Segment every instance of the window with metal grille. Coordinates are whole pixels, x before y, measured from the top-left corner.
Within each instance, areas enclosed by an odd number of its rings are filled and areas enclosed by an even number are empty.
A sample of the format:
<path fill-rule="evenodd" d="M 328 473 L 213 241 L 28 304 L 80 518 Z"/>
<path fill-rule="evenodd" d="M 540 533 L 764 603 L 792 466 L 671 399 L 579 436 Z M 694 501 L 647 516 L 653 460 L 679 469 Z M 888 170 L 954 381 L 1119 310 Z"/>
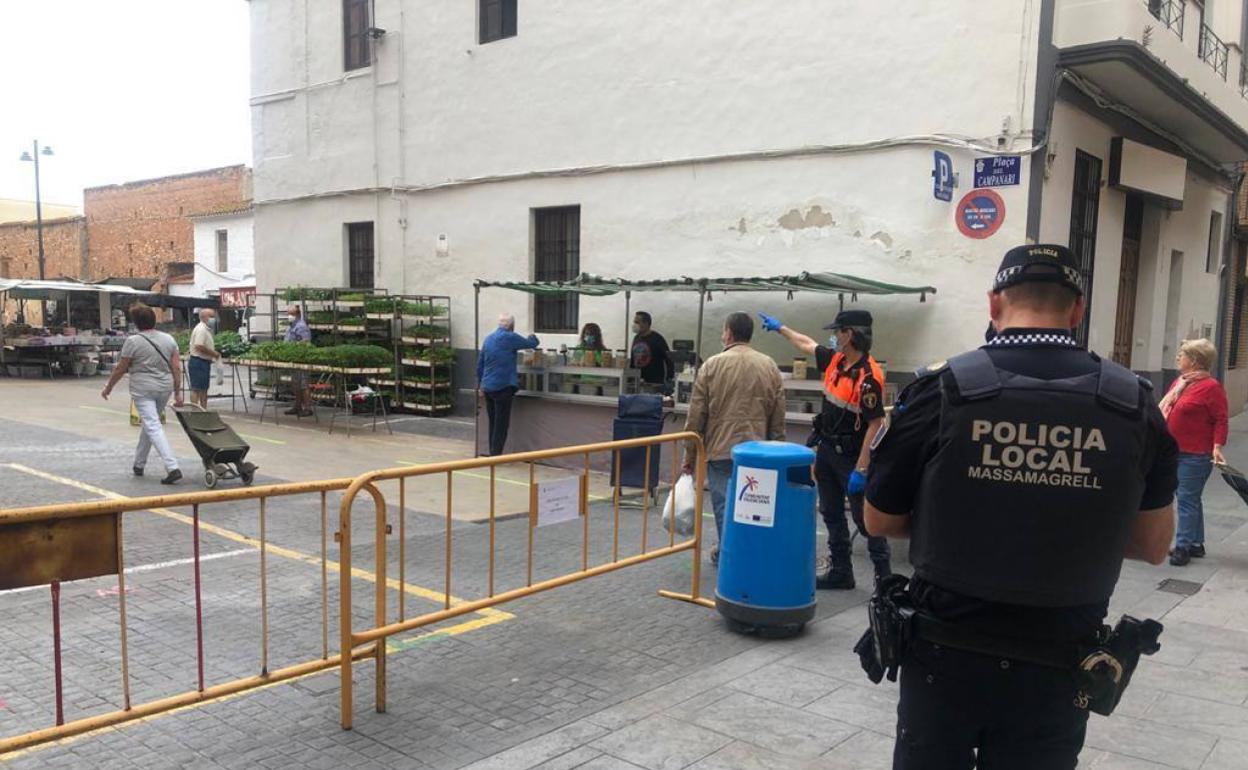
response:
<path fill-rule="evenodd" d="M 1096 239 L 1099 210 L 1099 200 L 1102 160 L 1080 150 L 1076 150 L 1074 181 L 1072 199 L 1069 246 L 1076 256 L 1085 281 L 1084 294 L 1087 307 L 1083 321 L 1075 334 L 1081 344 L 1087 344 L 1092 297 Z"/>
<path fill-rule="evenodd" d="M 215 234 L 217 272 L 225 272 L 229 270 L 228 251 L 228 230 L 217 230 Z"/>
<path fill-rule="evenodd" d="M 344 67 L 345 72 L 369 66 L 371 62 L 371 51 L 369 33 L 371 0 L 343 0 Z"/>
<path fill-rule="evenodd" d="M 1208 244 L 1205 267 L 1205 273 L 1216 273 L 1221 264 L 1222 220 L 1222 212 L 1212 211 L 1210 217 Z"/>
<path fill-rule="evenodd" d="M 510 37 L 517 36 L 517 0 L 478 0 L 479 30 L 479 43 L 483 44 Z"/>
<path fill-rule="evenodd" d="M 372 222 L 350 223 L 346 225 L 349 288 L 366 289 L 375 288 L 374 264 L 375 260 L 374 241 L 374 225 Z"/>
<path fill-rule="evenodd" d="M 573 279 L 580 274 L 579 251 L 580 206 L 533 209 L 535 256 L 535 281 L 564 281 Z M 574 333 L 578 330 L 579 308 L 579 294 L 558 294 L 553 296 L 537 295 L 535 301 L 535 332 Z"/>

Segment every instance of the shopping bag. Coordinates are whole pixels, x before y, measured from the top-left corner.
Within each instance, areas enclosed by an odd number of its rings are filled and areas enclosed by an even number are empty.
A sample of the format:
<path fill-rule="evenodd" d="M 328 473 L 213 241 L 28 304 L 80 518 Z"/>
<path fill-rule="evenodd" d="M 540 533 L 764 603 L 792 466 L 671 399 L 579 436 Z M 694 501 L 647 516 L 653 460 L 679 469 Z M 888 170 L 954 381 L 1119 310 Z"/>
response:
<path fill-rule="evenodd" d="M 675 534 L 682 536 L 692 535 L 694 531 L 696 513 L 695 509 L 696 499 L 693 477 L 687 474 L 682 474 L 669 494 L 663 510 L 662 521 L 665 530 L 672 532 L 673 517 L 675 521 Z"/>
<path fill-rule="evenodd" d="M 141 425 L 141 419 L 137 411 L 137 407 L 132 399 L 130 405 L 129 417 L 131 425 L 136 427 Z M 161 410 L 159 414 L 161 424 L 166 424 L 166 414 L 164 410 Z"/>

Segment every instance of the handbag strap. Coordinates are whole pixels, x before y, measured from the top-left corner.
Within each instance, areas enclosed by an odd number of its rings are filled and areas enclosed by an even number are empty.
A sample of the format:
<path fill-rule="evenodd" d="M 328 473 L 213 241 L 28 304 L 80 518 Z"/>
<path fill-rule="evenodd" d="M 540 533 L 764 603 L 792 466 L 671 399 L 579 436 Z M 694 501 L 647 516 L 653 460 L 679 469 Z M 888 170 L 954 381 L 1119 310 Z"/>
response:
<path fill-rule="evenodd" d="M 137 335 L 145 340 L 157 353 L 160 358 L 164 361 L 171 375 L 173 374 L 173 368 L 170 359 L 164 355 L 158 346 L 146 335 L 141 332 Z"/>

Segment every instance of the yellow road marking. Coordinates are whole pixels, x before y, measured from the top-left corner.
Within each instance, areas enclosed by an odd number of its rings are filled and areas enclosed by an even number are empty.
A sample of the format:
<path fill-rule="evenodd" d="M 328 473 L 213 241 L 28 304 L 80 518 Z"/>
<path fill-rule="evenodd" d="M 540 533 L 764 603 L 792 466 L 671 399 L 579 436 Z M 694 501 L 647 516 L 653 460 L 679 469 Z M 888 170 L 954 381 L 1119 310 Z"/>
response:
<path fill-rule="evenodd" d="M 128 416 L 128 412 L 122 410 L 84 405 L 79 405 L 80 410 L 81 409 L 99 412 L 111 414 L 124 415 Z"/>
<path fill-rule="evenodd" d="M 8 463 L 7 467 L 41 478 L 92 493 L 108 499 L 127 500 L 131 498 L 112 491 L 15 463 Z M 407 593 L 441 604 L 445 602 L 445 594 L 420 586 L 408 583 L 401 584 L 397 579 L 387 578 L 386 586 L 397 591 L 402 585 Z M 201 521 L 200 529 L 232 541 L 259 548 L 261 544 L 259 540 L 219 526 Z M 266 542 L 267 553 L 318 566 L 322 563 L 320 557 Z M 193 526 L 193 517 L 163 508 L 152 508 L 149 512 Z M 492 608 L 477 610 L 477 614 L 496 622 L 513 618 L 512 614 Z M 351 575 L 374 583 L 378 580 L 375 573 L 353 566 Z M 326 560 L 327 569 L 339 573 L 342 567 L 333 560 Z M 451 595 L 450 600 L 452 605 L 465 603 L 463 599 Z M 448 633 L 462 626 L 467 626 L 475 620 L 443 630 Z M 481 626 L 474 624 L 468 631 Z"/>
<path fill-rule="evenodd" d="M 273 439 L 255 435 L 243 433 L 238 433 L 239 436 L 247 439 L 260 441 L 272 444 L 281 445 L 286 445 L 287 441 Z"/>
<path fill-rule="evenodd" d="M 213 699 L 187 705 L 120 724 L 106 727 L 3 755 L 0 761 L 6 761 L 111 731 L 119 731 L 129 727 L 205 706 L 242 697 L 258 691 L 299 681 L 306 678 L 333 673 L 333 668 L 267 684 Z M 407 639 L 387 640 L 387 652 L 399 652 L 426 642 L 462 634 L 515 618 L 513 614 L 492 608 L 485 608 L 474 612 L 480 618 L 459 623 L 444 629 L 421 633 Z M 108 499 L 122 500 L 131 499 L 124 495 L 79 481 L 38 470 L 18 463 L 6 463 L 6 467 L 40 478 L 92 493 Z M 200 521 L 200 529 L 233 541 L 259 547 L 259 541 L 231 530 Z M 319 566 L 320 557 L 266 543 L 267 551 L 276 555 Z M 445 594 L 404 582 L 406 592 L 440 603 L 445 602 Z M 193 518 L 160 507 L 149 512 L 187 524 L 193 524 Z M 376 574 L 358 568 L 352 568 L 352 575 L 376 583 Z M 340 572 L 341 567 L 337 562 L 326 560 L 327 569 Z M 401 584 L 396 579 L 386 579 L 387 587 L 397 590 Z M 451 605 L 462 604 L 464 600 L 450 596 Z"/>

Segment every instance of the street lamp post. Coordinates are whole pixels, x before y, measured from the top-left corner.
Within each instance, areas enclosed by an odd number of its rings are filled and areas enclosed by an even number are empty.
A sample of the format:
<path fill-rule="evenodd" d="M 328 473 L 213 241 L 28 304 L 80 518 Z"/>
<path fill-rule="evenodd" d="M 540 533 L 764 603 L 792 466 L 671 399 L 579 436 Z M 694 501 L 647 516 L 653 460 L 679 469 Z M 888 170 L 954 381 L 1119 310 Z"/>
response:
<path fill-rule="evenodd" d="M 45 280 L 45 255 L 43 237 L 43 229 L 41 205 L 40 172 L 39 167 L 40 155 L 50 156 L 54 154 L 51 148 L 46 146 L 40 151 L 38 140 L 33 140 L 33 152 L 23 152 L 20 161 L 34 162 L 36 203 L 37 236 L 38 244 L 38 267 L 40 280 Z"/>

